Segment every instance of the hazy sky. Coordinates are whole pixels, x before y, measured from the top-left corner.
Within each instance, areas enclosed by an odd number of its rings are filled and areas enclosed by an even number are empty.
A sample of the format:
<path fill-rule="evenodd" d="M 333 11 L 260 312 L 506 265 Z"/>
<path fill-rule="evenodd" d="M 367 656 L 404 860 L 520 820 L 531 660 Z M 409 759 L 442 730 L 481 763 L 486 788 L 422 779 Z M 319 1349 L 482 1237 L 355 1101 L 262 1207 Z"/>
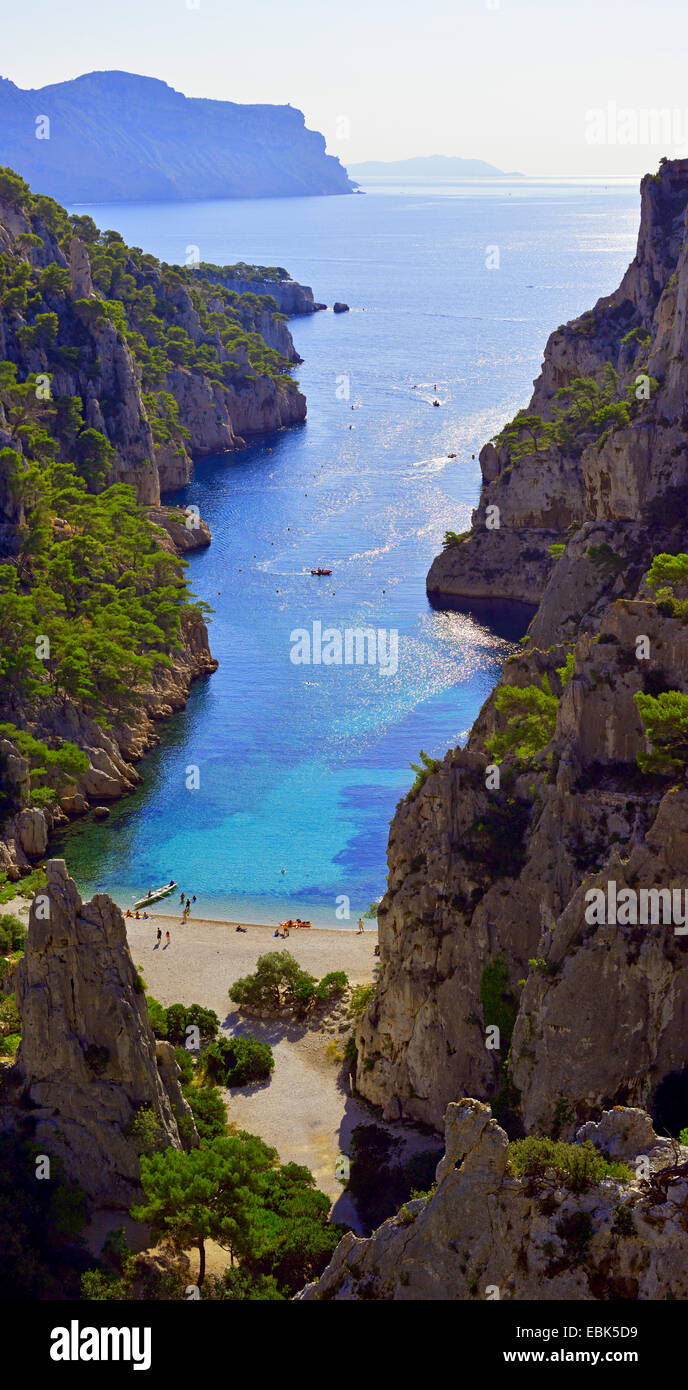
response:
<path fill-rule="evenodd" d="M 185 0 L 27 0 L 0 0 L 0 73 L 23 87 L 38 87 L 96 69 L 122 69 L 158 77 L 187 94 L 246 102 L 291 103 L 305 111 L 307 124 L 325 133 L 329 151 L 347 162 L 440 153 L 485 159 L 503 168 L 533 174 L 639 174 L 655 168 L 660 155 L 688 155 L 687 0 L 449 0 Z"/>

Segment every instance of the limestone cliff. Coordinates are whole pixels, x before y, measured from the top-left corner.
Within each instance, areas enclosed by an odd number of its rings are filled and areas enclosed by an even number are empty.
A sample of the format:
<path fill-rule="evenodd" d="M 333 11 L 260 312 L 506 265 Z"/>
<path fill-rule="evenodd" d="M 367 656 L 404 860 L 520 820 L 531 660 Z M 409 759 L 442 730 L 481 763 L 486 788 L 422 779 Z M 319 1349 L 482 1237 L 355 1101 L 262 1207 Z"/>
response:
<path fill-rule="evenodd" d="M 58 401 L 77 400 L 84 418 L 80 429 L 60 442 L 73 451 L 85 429 L 104 435 L 110 449 L 107 481 L 133 484 L 141 503 L 159 506 L 161 493 L 187 484 L 192 474 L 192 458 L 242 448 L 247 435 L 277 430 L 305 418 L 307 402 L 287 373 L 299 360 L 283 313 L 271 292 L 243 294 L 223 286 L 218 268 L 205 266 L 203 275 L 191 269 L 167 267 L 108 232 L 101 236 L 90 217 L 69 219 L 64 210 L 7 175 L 0 183 L 0 254 L 3 260 L 0 299 L 0 358 L 14 364 L 20 381 L 35 375 L 50 383 L 50 397 Z M 16 521 L 16 507 L 0 485 L 0 533 Z M 7 443 L 12 442 L 10 425 L 0 409 L 0 436 L 7 426 Z M 312 296 L 310 291 L 289 281 L 296 295 Z"/>
<path fill-rule="evenodd" d="M 449 1105 L 446 1117 L 446 1152 L 437 1169 L 436 1189 L 427 1197 L 412 1200 L 367 1239 L 346 1234 L 321 1278 L 297 1296 L 302 1300 L 534 1300 L 685 1299 L 688 1295 L 688 1149 L 658 1138 L 647 1115 L 633 1108 L 605 1112 L 598 1124 L 585 1126 L 578 1134 L 611 1159 L 628 1163 L 631 1181 L 605 1179 L 580 1192 L 570 1191 L 553 1170 L 537 1179 L 519 1179 L 511 1168 L 507 1136 L 484 1106 L 471 1099 Z M 635 1177 L 637 1159 L 647 1159 L 647 1177 Z"/>
<path fill-rule="evenodd" d="M 312 288 L 292 280 L 282 268 L 276 268 L 272 274 L 267 275 L 264 268 L 240 265 L 217 267 L 199 266 L 199 273 L 217 281 L 226 288 L 240 295 L 252 294 L 260 296 L 269 296 L 275 300 L 278 310 L 289 317 L 307 316 L 325 308 L 324 304 L 315 301 Z"/>
<path fill-rule="evenodd" d="M 14 1068 L 7 1074 L 0 1097 L 0 1126 L 32 1139 L 46 1154 L 60 1156 L 70 1177 L 77 1179 L 96 1206 L 127 1206 L 139 1197 L 139 1149 L 135 1119 L 142 1110 L 148 1112 L 158 1146 L 181 1147 L 177 1120 L 183 1116 L 190 1142 L 198 1142 L 190 1111 L 182 1095 L 172 1047 L 155 1040 L 148 1019 L 145 996 L 130 956 L 122 914 L 106 895 L 83 904 L 62 860 L 48 861 L 46 891 L 33 902 L 25 952 L 13 978 L 22 1025 L 22 1039 Z"/>
<path fill-rule="evenodd" d="M 525 415 L 530 419 L 532 449 L 528 447 L 528 426 L 515 426 L 485 445 L 480 455 L 483 485 L 470 532 L 435 559 L 427 579 L 428 594 L 438 603 L 488 596 L 538 602 L 557 563 L 547 548 L 553 543 L 565 544 L 571 531 L 585 522 L 616 523 L 617 533 L 624 534 L 654 502 L 688 485 L 685 403 L 688 369 L 684 348 L 688 294 L 688 243 L 685 236 L 688 198 L 688 160 L 663 162 L 657 175 L 646 175 L 641 184 L 641 216 L 637 252 L 617 292 L 598 301 L 593 310 L 554 331 L 546 345 L 543 366 Z M 600 400 L 599 405 L 628 406 L 602 414 L 574 409 L 565 420 L 560 417 L 566 401 L 556 395 L 577 380 L 600 382 L 607 363 L 621 376 L 621 389 Z"/>
<path fill-rule="evenodd" d="M 429 584 L 437 603 L 479 595 L 540 602 L 523 649 L 506 662 L 501 680 L 476 720 L 465 749 L 455 749 L 401 801 L 390 830 L 388 888 L 379 910 L 381 974 L 376 996 L 358 1027 L 357 1087 L 388 1116 L 408 1115 L 439 1127 L 447 1105 L 460 1094 L 488 1098 L 511 1132 L 572 1134 L 612 1105 L 642 1105 L 675 1134 L 687 1123 L 688 935 L 680 930 L 681 917 L 591 921 L 585 912 L 591 890 L 682 890 L 688 880 L 688 791 L 685 784 L 686 746 L 669 718 L 663 762 L 640 710 L 682 710 L 688 695 L 688 587 L 649 578 L 655 557 L 668 555 L 688 579 L 687 531 L 688 449 L 681 396 L 686 387 L 684 301 L 688 294 L 684 228 L 688 198 L 688 162 L 682 160 L 645 179 L 638 253 L 619 291 L 582 319 L 553 335 L 528 418 L 482 452 L 485 485 L 469 536 L 454 539 L 432 569 Z M 501 525 L 493 531 L 483 525 L 491 505 L 499 507 Z M 574 401 L 576 422 L 560 413 Z"/>

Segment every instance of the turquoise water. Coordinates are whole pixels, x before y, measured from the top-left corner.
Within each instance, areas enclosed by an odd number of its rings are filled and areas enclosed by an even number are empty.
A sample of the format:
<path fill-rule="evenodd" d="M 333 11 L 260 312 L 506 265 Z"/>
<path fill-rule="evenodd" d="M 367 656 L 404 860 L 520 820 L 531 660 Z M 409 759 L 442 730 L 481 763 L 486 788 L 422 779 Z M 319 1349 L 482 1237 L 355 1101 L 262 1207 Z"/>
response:
<path fill-rule="evenodd" d="M 477 616 L 434 612 L 425 598 L 424 577 L 446 529 L 465 530 L 479 490 L 478 448 L 527 400 L 549 331 L 615 287 L 633 251 L 638 215 L 638 191 L 630 186 L 520 184 L 375 191 L 359 197 L 89 207 L 101 227 L 117 227 L 127 240 L 174 263 L 196 245 L 204 261 L 284 264 L 323 301 L 346 300 L 350 314 L 321 313 L 290 325 L 304 362 L 296 373 L 308 400 L 308 421 L 237 453 L 200 462 L 191 485 L 172 499 L 197 505 L 213 531 L 212 547 L 190 558 L 192 588 L 215 608 L 209 639 L 220 670 L 195 686 L 187 709 L 162 728 L 162 744 L 140 764 L 145 785 L 115 807 L 106 823 L 76 823 L 58 844 L 83 892 L 108 890 L 123 904 L 173 875 L 207 916 L 271 922 L 296 914 L 323 925 L 345 926 L 385 890 L 387 823 L 414 776 L 409 767 L 421 748 L 436 757 L 462 741 L 523 627 L 523 614 L 503 612 Z M 297 665 L 291 661 L 292 633 L 316 623 L 338 631 L 366 627 L 398 632 L 398 666 L 385 675 L 379 665 Z M 331 579 L 310 577 L 317 565 L 333 568 Z"/>

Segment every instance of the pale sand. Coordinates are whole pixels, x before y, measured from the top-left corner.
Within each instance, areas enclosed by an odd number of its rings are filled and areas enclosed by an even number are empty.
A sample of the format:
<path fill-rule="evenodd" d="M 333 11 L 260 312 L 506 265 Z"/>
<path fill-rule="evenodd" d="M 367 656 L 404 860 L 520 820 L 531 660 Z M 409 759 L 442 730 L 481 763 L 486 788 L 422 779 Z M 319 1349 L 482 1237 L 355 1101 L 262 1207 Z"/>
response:
<path fill-rule="evenodd" d="M 250 1032 L 272 1044 L 276 1065 L 270 1083 L 224 1092 L 230 1122 L 259 1135 L 277 1149 L 282 1162 L 295 1161 L 311 1169 L 319 1186 L 333 1201 L 332 1217 L 360 1229 L 354 1206 L 334 1174 L 337 1155 L 348 1152 L 351 1131 L 357 1123 L 381 1123 L 377 1113 L 348 1093 L 340 1065 L 326 1056 L 325 1048 L 339 1033 L 325 1034 L 285 1020 L 267 1021 L 241 1016 L 227 997 L 232 981 L 254 970 L 259 955 L 267 951 L 286 949 L 317 978 L 335 970 L 344 970 L 353 985 L 374 980 L 376 929 L 298 929 L 285 940 L 273 937 L 274 927 L 252 924 L 244 934 L 236 931 L 234 924 L 192 918 L 182 926 L 180 914 L 166 915 L 152 911 L 147 920 L 124 919 L 134 963 L 141 969 L 150 993 L 165 1006 L 175 1002 L 196 1003 L 216 1010 L 225 1033 Z M 404 1140 L 404 1154 L 442 1146 L 440 1137 L 421 1132 L 412 1126 L 386 1123 L 384 1127 Z M 17 897 L 2 908 L 27 920 L 31 901 Z M 228 1262 L 225 1251 L 209 1250 L 209 1269 L 219 1273 Z M 163 931 L 162 945 L 155 950 L 157 926 Z M 166 949 L 164 935 L 170 929 L 171 944 Z"/>
<path fill-rule="evenodd" d="M 358 1226 L 352 1204 L 335 1175 L 335 1163 L 339 1152 L 348 1153 L 351 1130 L 358 1123 L 380 1123 L 378 1115 L 349 1093 L 339 1065 L 325 1055 L 326 1044 L 341 1035 L 323 1033 L 286 1020 L 260 1020 L 240 1015 L 227 996 L 230 983 L 255 969 L 258 955 L 273 949 L 287 949 L 311 974 L 320 977 L 333 970 L 344 970 L 353 985 L 374 980 L 376 928 L 359 935 L 355 929 L 299 929 L 285 941 L 271 937 L 274 929 L 252 925 L 244 935 L 228 924 L 193 919 L 182 927 L 179 918 L 152 914 L 147 922 L 127 919 L 127 930 L 134 963 L 141 968 L 150 993 L 165 1006 L 174 1002 L 197 1003 L 215 1010 L 226 1033 L 250 1032 L 272 1044 L 276 1065 L 269 1083 L 224 1092 L 230 1122 L 259 1135 L 278 1150 L 281 1160 L 302 1163 L 314 1173 L 318 1187 L 333 1199 L 333 1218 Z M 404 1139 L 406 1154 L 441 1145 L 439 1138 L 408 1126 L 386 1124 L 387 1128 Z M 155 950 L 157 925 L 163 929 L 163 944 Z M 165 949 L 164 934 L 169 927 L 172 943 Z"/>

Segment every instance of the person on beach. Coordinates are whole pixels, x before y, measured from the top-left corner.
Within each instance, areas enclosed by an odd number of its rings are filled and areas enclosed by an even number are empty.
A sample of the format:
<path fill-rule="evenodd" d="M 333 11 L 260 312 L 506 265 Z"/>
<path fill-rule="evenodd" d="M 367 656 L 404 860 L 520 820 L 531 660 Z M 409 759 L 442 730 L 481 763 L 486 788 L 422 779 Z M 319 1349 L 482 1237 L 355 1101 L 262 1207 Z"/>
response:
<path fill-rule="evenodd" d="M 169 946 L 170 942 L 170 933 L 168 929 L 166 932 L 166 946 Z"/>
<path fill-rule="evenodd" d="M 364 930 L 363 918 L 359 918 L 357 923 L 358 929 L 357 934 L 362 934 Z"/>
<path fill-rule="evenodd" d="M 158 946 L 162 938 L 162 931 L 160 927 L 157 928 L 156 939 Z"/>

